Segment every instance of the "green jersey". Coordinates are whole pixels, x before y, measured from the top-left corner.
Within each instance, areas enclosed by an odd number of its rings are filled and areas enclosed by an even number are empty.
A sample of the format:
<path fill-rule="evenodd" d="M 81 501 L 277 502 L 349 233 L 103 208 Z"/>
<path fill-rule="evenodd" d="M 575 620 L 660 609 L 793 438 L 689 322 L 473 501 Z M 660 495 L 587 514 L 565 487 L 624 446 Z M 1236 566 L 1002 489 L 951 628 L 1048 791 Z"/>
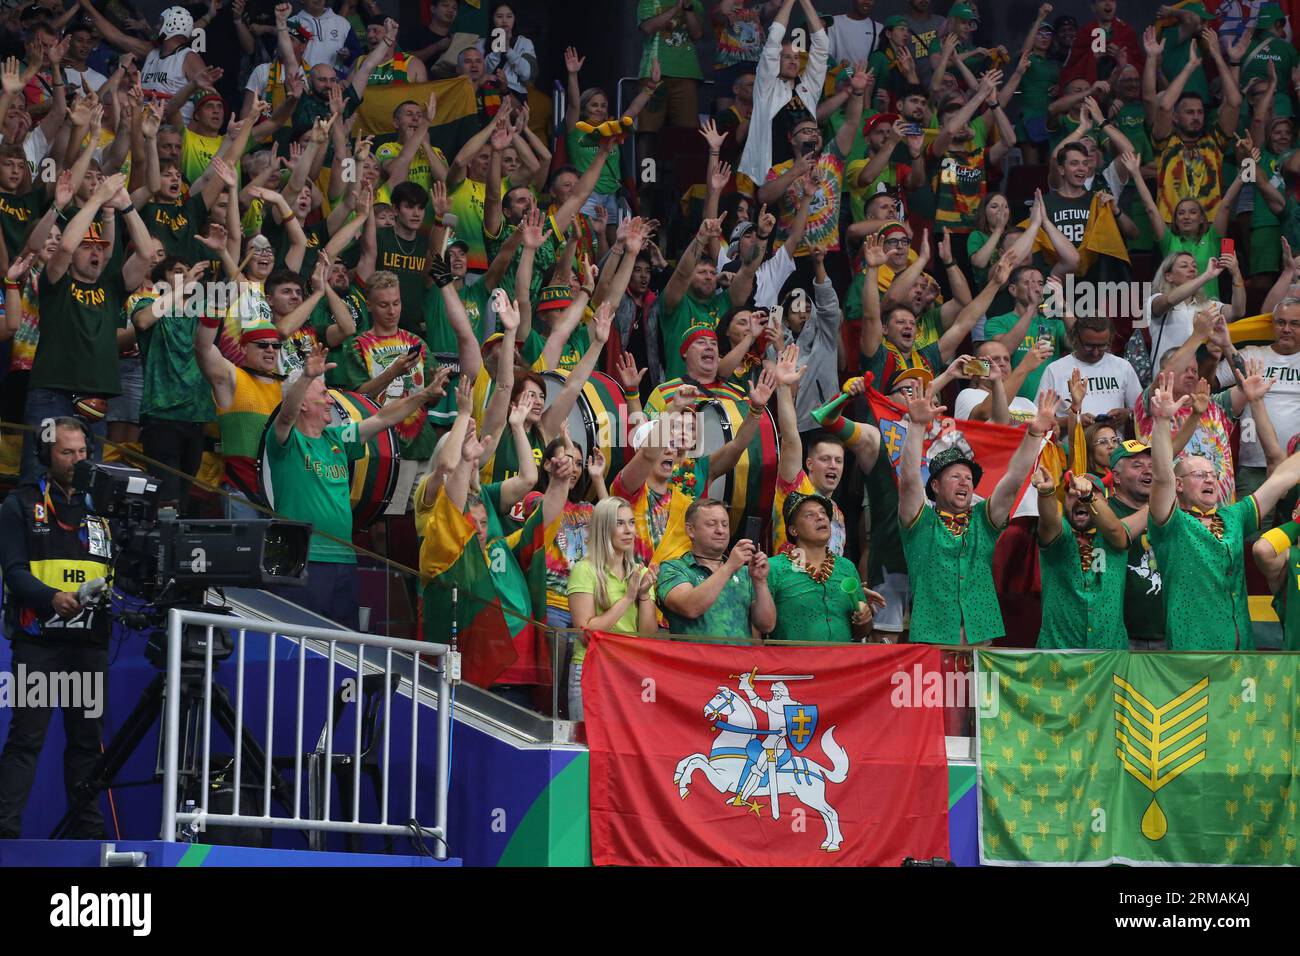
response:
<path fill-rule="evenodd" d="M 343 427 L 326 427 L 319 437 L 310 437 L 293 427 L 284 443 L 279 442 L 273 423 L 266 435 L 265 446 L 276 510 L 286 518 L 311 524 L 314 529 L 309 548 L 309 561 L 356 564 L 355 554 L 351 548 L 320 536 L 321 531 L 343 541 L 352 541 L 352 516 L 350 500 L 350 462 L 359 459 L 365 452 L 365 444 L 345 440 Z"/>
<path fill-rule="evenodd" d="M 1259 517 L 1255 498 L 1250 496 L 1237 503 L 1216 509 L 1223 522 L 1223 539 L 1216 538 L 1198 518 L 1176 506 L 1165 524 L 1150 523 L 1149 532 L 1159 564 L 1166 597 L 1166 625 L 1170 650 L 1230 650 L 1254 648 L 1243 557 L 1244 539 L 1258 531 Z"/>
<path fill-rule="evenodd" d="M 1042 623 L 1037 646 L 1041 649 L 1059 649 L 1078 648 L 1128 650 L 1128 641 L 1123 612 L 1127 552 L 1112 548 L 1099 533 L 1079 535 L 1067 524 L 1050 544 L 1039 543 L 1040 568 L 1042 584 Z"/>
<path fill-rule="evenodd" d="M 83 283 L 73 278 L 70 270 L 54 283 L 48 279 L 49 271 L 43 271 L 37 283 L 41 333 L 29 381 L 29 389 L 44 388 L 102 396 L 115 396 L 121 393 L 117 339 L 117 334 L 127 294 L 118 258 L 113 256 L 95 283 Z"/>
<path fill-rule="evenodd" d="M 936 509 L 923 505 L 915 519 L 900 529 L 908 567 L 918 570 L 909 577 L 914 594 L 910 638 L 912 642 L 950 644 L 985 642 L 1004 636 L 1005 631 L 992 574 L 994 549 L 1004 527 L 995 527 L 988 516 L 988 503 L 987 499 L 974 505 L 965 533 L 956 536 L 942 521 Z"/>

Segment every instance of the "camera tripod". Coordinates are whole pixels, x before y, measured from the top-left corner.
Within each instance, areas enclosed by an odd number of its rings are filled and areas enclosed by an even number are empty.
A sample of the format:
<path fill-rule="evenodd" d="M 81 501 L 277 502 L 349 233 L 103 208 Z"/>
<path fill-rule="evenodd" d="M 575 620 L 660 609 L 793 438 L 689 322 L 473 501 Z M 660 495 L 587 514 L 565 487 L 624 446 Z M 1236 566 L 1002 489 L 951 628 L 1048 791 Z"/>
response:
<path fill-rule="evenodd" d="M 161 730 L 166 701 L 166 672 L 152 680 L 119 730 L 107 746 L 89 776 L 74 788 L 68 810 L 51 833 L 51 839 L 67 838 L 72 822 L 105 790 L 115 785 L 117 776 L 156 723 L 160 725 L 158 752 L 153 780 L 120 785 L 135 786 L 154 782 L 161 776 L 163 737 Z M 201 785 L 201 769 L 195 765 L 202 732 L 202 721 L 205 704 L 210 703 L 212 719 L 233 742 L 236 736 L 236 712 L 227 689 L 213 681 L 210 701 L 205 700 L 203 667 L 202 663 L 183 661 L 181 667 L 180 705 L 181 727 L 180 775 L 187 782 L 179 791 L 202 805 L 202 800 L 195 788 Z M 241 747 L 248 780 L 264 780 L 268 764 L 266 754 L 245 725 L 237 745 Z M 271 767 L 271 792 L 280 807 L 292 816 L 292 792 L 280 773 Z M 237 813 L 240 794 L 235 794 Z"/>

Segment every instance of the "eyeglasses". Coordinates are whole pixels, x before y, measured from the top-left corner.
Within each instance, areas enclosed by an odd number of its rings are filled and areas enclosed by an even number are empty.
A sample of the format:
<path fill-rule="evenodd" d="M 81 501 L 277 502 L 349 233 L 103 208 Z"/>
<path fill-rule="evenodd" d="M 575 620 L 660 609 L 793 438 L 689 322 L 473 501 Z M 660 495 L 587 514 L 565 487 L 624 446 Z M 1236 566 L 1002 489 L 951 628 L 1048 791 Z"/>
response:
<path fill-rule="evenodd" d="M 1217 473 L 1207 470 L 1194 471 L 1184 472 L 1180 477 L 1196 480 L 1201 480 L 1217 478 Z"/>
<path fill-rule="evenodd" d="M 1113 437 L 1100 438 L 1096 440 L 1096 444 L 1105 447 L 1116 447 L 1119 443 L 1118 439 L 1112 436 Z"/>
<path fill-rule="evenodd" d="M 277 351 L 281 350 L 282 344 L 278 342 L 270 342 L 261 341 L 252 343 L 259 349 L 264 351 L 268 349 L 273 349 Z"/>
<path fill-rule="evenodd" d="M 909 244 L 909 240 L 904 238 L 885 239 L 884 245 L 888 248 L 906 248 Z"/>
<path fill-rule="evenodd" d="M 1109 349 L 1109 342 L 1093 344 L 1083 342 L 1079 342 L 1077 346 L 1078 351 L 1091 353 L 1104 352 Z"/>

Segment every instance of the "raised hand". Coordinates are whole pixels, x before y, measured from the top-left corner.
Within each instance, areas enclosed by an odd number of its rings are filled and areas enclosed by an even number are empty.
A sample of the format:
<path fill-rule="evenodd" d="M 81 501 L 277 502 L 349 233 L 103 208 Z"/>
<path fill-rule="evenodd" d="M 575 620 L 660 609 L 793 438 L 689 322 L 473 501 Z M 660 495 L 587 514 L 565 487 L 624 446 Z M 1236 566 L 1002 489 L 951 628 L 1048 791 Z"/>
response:
<path fill-rule="evenodd" d="M 194 238 L 206 248 L 218 253 L 227 247 L 228 234 L 225 226 L 217 222 L 210 222 L 208 226 L 208 235 L 198 234 Z"/>
<path fill-rule="evenodd" d="M 528 417 L 533 410 L 534 396 L 529 393 L 520 395 L 520 401 L 510 406 L 507 422 L 511 429 L 525 429 Z"/>
<path fill-rule="evenodd" d="M 713 173 L 710 179 L 710 185 L 714 191 L 719 192 L 725 188 L 731 180 L 733 170 L 729 163 L 721 162 Z"/>
<path fill-rule="evenodd" d="M 1056 480 L 1043 465 L 1036 466 L 1035 472 L 1031 480 L 1036 491 L 1041 495 L 1045 497 L 1054 494 L 1056 487 Z"/>
<path fill-rule="evenodd" d="M 1033 426 L 1037 426 L 1038 433 L 1043 436 L 1050 434 L 1056 429 L 1056 410 L 1061 399 L 1055 391 L 1047 389 L 1039 396 L 1036 416 L 1030 424 L 1030 434 L 1034 433 Z"/>
<path fill-rule="evenodd" d="M 72 183 L 70 170 L 65 169 L 60 174 L 56 183 L 54 198 L 56 207 L 61 210 L 66 208 L 73 200 L 75 193 Z"/>
<path fill-rule="evenodd" d="M 1077 412 L 1081 412 L 1083 402 L 1088 390 L 1087 380 L 1076 367 L 1071 374 L 1068 386 L 1072 404 Z"/>
<path fill-rule="evenodd" d="M 303 367 L 303 374 L 308 378 L 318 378 L 337 366 L 333 363 L 327 363 L 328 351 L 324 345 L 318 342 L 308 356 Z"/>
<path fill-rule="evenodd" d="M 428 396 L 427 403 L 441 400 L 446 394 L 451 372 L 451 366 L 439 366 L 431 376 L 429 384 L 424 393 Z"/>
<path fill-rule="evenodd" d="M 570 46 L 565 49 L 564 54 L 564 60 L 566 69 L 569 74 L 578 74 L 585 62 L 585 57 L 580 57 L 574 47 Z"/>
<path fill-rule="evenodd" d="M 770 370 L 764 369 L 757 380 L 749 389 L 749 399 L 752 407 L 764 408 L 777 388 L 777 380 L 775 376 Z"/>
<path fill-rule="evenodd" d="M 711 152 L 715 152 L 719 151 L 728 134 L 725 131 L 719 132 L 713 119 L 711 118 L 703 122 L 699 131 L 701 135 L 706 141 Z"/>
<path fill-rule="evenodd" d="M 603 346 L 608 340 L 611 334 L 614 311 L 614 305 L 606 300 L 597 308 L 594 319 L 590 327 L 590 334 L 593 344 Z"/>
<path fill-rule="evenodd" d="M 635 393 L 639 391 L 640 384 L 648 370 L 636 368 L 635 357 L 629 352 L 623 352 L 617 358 L 615 364 L 616 378 L 626 394 Z"/>
<path fill-rule="evenodd" d="M 1208 411 L 1211 398 L 1211 389 L 1208 381 L 1202 378 L 1198 380 L 1196 389 L 1192 395 L 1193 410 L 1198 420 Z M 1237 372 L 1238 378 L 1241 373 Z"/>
<path fill-rule="evenodd" d="M 864 258 L 868 268 L 877 269 L 886 264 L 887 261 L 883 238 L 879 233 L 866 237 L 863 246 Z"/>
<path fill-rule="evenodd" d="M 1249 402 L 1254 402 L 1264 398 L 1276 380 L 1265 376 L 1266 368 L 1263 362 L 1256 359 L 1246 361 L 1246 373 L 1244 378 L 1239 370 L 1234 369 L 1234 374 L 1243 393 Z"/>
<path fill-rule="evenodd" d="M 932 382 L 921 395 L 914 390 L 907 402 L 908 416 L 911 424 L 925 427 L 932 423 L 942 412 L 946 411 L 946 406 L 935 406 L 932 401 L 935 396 Z"/>
<path fill-rule="evenodd" d="M 6 272 L 6 277 L 9 281 L 21 283 L 27 279 L 30 273 L 37 252 L 33 251 L 12 260 Z"/>
<path fill-rule="evenodd" d="M 1166 422 L 1174 418 L 1177 413 L 1191 403 L 1191 397 L 1186 395 L 1178 399 L 1173 398 L 1173 385 L 1174 377 L 1172 373 L 1165 372 L 1160 374 L 1157 380 L 1157 385 L 1152 391 L 1149 401 L 1149 407 L 1152 417 L 1157 420 Z"/>

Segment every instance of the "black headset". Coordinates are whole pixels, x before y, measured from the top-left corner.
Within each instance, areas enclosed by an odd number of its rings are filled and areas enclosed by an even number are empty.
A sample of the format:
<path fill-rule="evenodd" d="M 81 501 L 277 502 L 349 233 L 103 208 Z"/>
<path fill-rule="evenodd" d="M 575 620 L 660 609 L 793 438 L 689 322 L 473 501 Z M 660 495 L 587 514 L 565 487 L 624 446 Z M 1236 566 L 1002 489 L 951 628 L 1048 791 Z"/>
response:
<path fill-rule="evenodd" d="M 88 458 L 93 458 L 95 453 L 95 438 L 89 426 L 82 419 L 72 416 L 58 416 L 52 420 L 55 434 L 61 428 L 69 428 L 76 427 L 80 429 L 85 439 Z M 43 422 L 37 435 L 37 455 L 39 463 L 47 469 L 51 466 L 51 455 L 54 441 L 46 441 L 43 434 L 46 424 Z"/>

